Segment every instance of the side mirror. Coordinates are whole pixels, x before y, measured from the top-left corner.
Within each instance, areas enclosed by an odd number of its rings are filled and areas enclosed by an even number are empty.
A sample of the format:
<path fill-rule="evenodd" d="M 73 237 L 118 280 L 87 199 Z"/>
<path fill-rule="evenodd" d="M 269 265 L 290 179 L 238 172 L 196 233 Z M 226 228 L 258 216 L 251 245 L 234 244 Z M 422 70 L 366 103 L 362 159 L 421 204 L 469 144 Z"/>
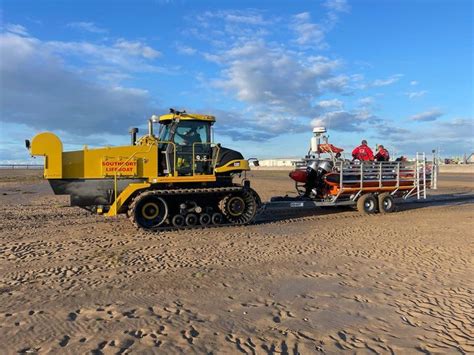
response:
<path fill-rule="evenodd" d="M 30 149 L 31 145 L 31 144 L 30 140 L 26 139 L 25 141 L 25 145 L 28 150 Z"/>

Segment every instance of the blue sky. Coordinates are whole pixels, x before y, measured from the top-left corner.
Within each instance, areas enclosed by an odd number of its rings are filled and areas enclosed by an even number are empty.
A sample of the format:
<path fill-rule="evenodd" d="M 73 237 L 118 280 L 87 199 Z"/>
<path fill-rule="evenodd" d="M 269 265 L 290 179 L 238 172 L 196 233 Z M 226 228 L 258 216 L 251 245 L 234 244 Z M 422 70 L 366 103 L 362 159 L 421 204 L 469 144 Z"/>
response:
<path fill-rule="evenodd" d="M 1 7 L 0 62 L 0 161 L 24 162 L 29 160 L 23 141 L 41 131 L 52 130 L 61 137 L 67 149 L 79 149 L 85 144 L 92 146 L 128 144 L 128 127 L 139 126 L 143 134 L 149 115 L 165 113 L 169 107 L 217 115 L 216 140 L 247 155 L 261 158 L 302 156 L 307 152 L 312 126 L 326 125 L 332 142 L 349 150 L 364 138 L 372 145 L 383 143 L 395 155 L 409 155 L 439 147 L 443 156 L 460 155 L 474 151 L 473 28 L 473 1 L 350 1 L 340 0 L 306 1 L 64 1 L 4 0 Z"/>

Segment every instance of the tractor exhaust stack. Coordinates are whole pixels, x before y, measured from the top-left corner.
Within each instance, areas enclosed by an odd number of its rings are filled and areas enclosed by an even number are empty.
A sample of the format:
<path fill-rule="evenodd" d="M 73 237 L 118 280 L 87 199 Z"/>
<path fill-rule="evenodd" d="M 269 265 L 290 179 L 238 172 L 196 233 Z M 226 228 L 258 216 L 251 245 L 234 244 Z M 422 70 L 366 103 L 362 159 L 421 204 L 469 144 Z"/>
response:
<path fill-rule="evenodd" d="M 129 132 L 131 136 L 131 145 L 136 145 L 136 140 L 137 134 L 139 130 L 138 128 L 134 127 L 130 129 Z"/>

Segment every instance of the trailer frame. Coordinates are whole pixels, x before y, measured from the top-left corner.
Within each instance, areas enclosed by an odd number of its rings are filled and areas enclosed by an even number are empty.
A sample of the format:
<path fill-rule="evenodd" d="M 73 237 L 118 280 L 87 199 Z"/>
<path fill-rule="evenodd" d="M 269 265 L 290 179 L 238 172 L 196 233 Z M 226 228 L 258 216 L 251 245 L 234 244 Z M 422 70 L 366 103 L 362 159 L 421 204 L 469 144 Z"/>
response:
<path fill-rule="evenodd" d="M 294 183 L 299 196 L 280 196 L 272 197 L 269 202 L 262 205 L 261 212 L 265 213 L 271 210 L 306 209 L 322 207 L 354 206 L 363 195 L 371 194 L 376 197 L 387 192 L 394 200 L 405 200 L 416 197 L 418 200 L 427 198 L 427 189 L 437 189 L 438 162 L 435 156 L 431 162 L 427 161 L 425 153 L 416 153 L 415 159 L 411 161 L 378 162 L 374 161 L 356 163 L 346 160 L 335 160 L 332 173 L 339 173 L 339 184 L 336 193 L 324 199 L 307 197 L 303 196 L 301 183 Z M 297 168 L 306 167 L 314 158 L 307 158 L 295 164 Z M 378 183 L 377 186 L 367 187 L 368 183 Z"/>

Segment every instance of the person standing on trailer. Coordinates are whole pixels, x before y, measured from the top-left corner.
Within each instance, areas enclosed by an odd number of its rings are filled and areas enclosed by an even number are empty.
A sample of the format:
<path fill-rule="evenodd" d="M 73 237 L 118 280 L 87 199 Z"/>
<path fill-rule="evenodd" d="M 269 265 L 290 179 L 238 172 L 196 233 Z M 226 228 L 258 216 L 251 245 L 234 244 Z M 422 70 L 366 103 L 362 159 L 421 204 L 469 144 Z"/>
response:
<path fill-rule="evenodd" d="M 389 161 L 390 157 L 388 150 L 385 149 L 383 145 L 379 145 L 377 154 L 375 156 L 375 160 L 378 161 Z"/>
<path fill-rule="evenodd" d="M 372 151 L 368 145 L 366 140 L 362 140 L 361 145 L 357 147 L 353 150 L 352 155 L 354 160 L 365 161 L 372 161 L 374 160 L 374 156 Z"/>

